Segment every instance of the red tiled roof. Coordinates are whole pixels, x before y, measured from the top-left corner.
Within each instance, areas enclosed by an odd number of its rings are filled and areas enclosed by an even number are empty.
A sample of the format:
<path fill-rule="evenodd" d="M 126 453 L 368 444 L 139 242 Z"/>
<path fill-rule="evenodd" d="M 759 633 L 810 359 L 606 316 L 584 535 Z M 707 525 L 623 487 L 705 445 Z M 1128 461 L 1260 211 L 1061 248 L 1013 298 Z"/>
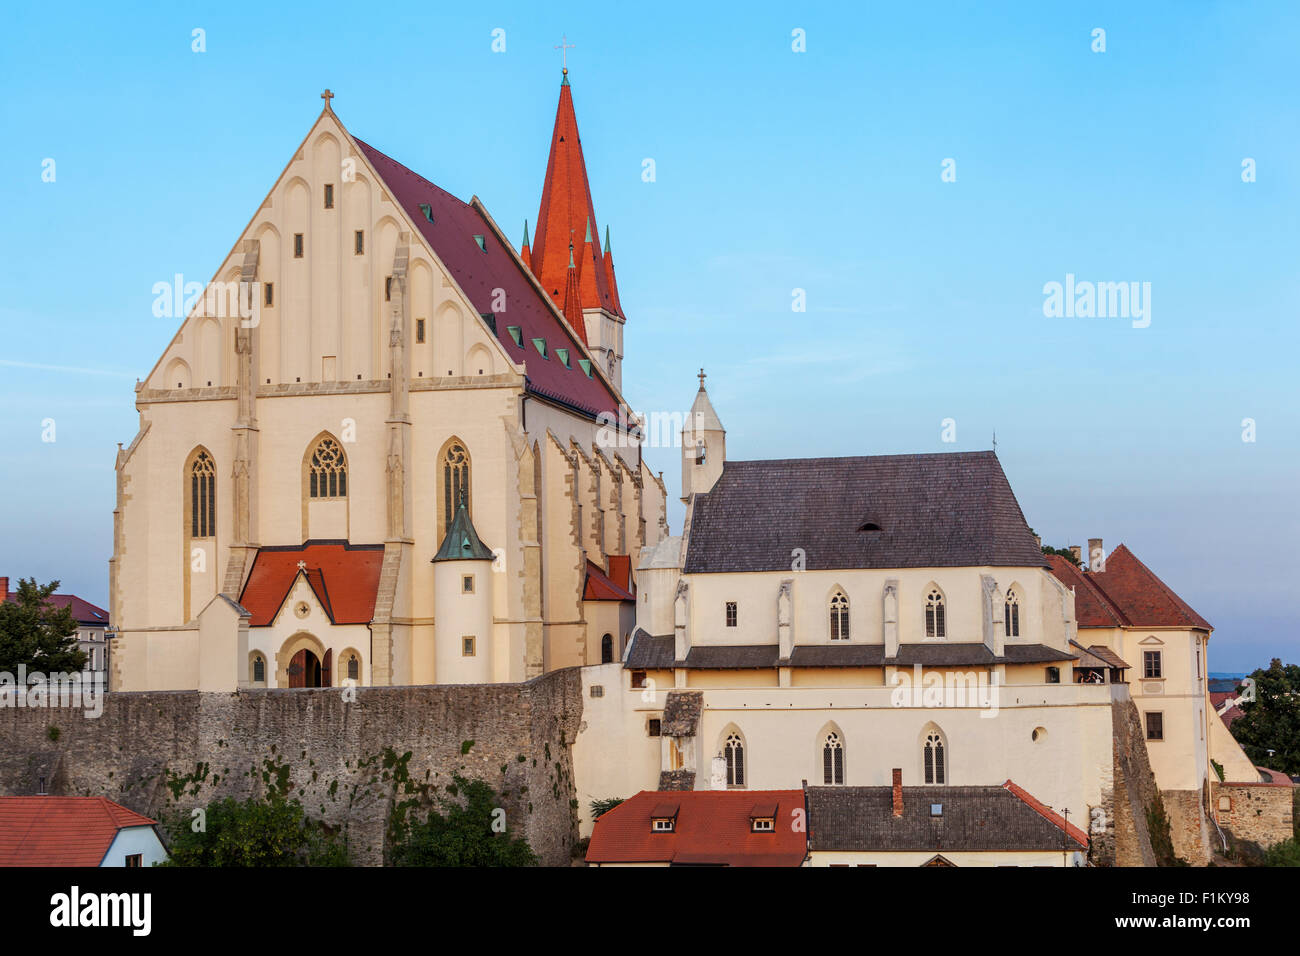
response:
<path fill-rule="evenodd" d="M 0 796 L 0 866 L 59 866 L 94 867 L 100 864 L 120 829 L 127 827 L 152 826 L 155 821 L 102 797 L 45 796 Z"/>
<path fill-rule="evenodd" d="M 288 595 L 300 571 L 299 562 L 306 564 L 304 575 L 333 624 L 369 623 L 372 619 L 383 558 L 383 545 L 350 545 L 343 542 L 310 542 L 300 547 L 266 547 L 259 549 L 239 602 L 251 615 L 250 626 L 266 626 L 272 622 Z"/>
<path fill-rule="evenodd" d="M 1105 593 L 1135 627 L 1187 627 L 1211 629 L 1211 625 L 1196 612 L 1121 543 L 1105 561 L 1105 571 L 1088 573 L 1089 580 Z"/>
<path fill-rule="evenodd" d="M 631 594 L 635 595 L 635 586 L 632 580 L 631 571 L 631 555 L 610 554 L 608 558 L 608 576 L 611 581 Z"/>
<path fill-rule="evenodd" d="M 1062 816 L 1043 804 L 1022 788 L 1015 784 L 1012 780 L 1008 779 L 1003 786 L 1036 812 L 1062 830 L 1068 832 L 1069 836 L 1083 846 L 1088 846 L 1089 840 L 1087 833 L 1079 827 L 1072 823 L 1068 824 Z"/>
<path fill-rule="evenodd" d="M 594 563 L 588 560 L 586 578 L 583 595 L 583 601 L 635 601 L 635 596 L 626 589 L 613 581 Z M 614 559 L 611 555 L 611 564 Z"/>
<path fill-rule="evenodd" d="M 1074 589 L 1076 622 L 1081 627 L 1126 627 L 1128 622 L 1124 615 L 1092 581 L 1090 576 L 1067 559 L 1057 554 L 1048 554 L 1047 558 L 1052 572 L 1063 584 Z"/>
<path fill-rule="evenodd" d="M 745 866 L 800 866 L 806 854 L 806 834 L 792 828 L 792 810 L 804 808 L 801 790 L 748 791 L 744 790 L 704 791 L 641 792 L 598 817 L 585 859 L 590 863 L 662 863 Z M 666 803 L 678 803 L 673 833 L 652 833 L 651 820 L 656 808 Z M 775 831 L 754 833 L 749 822 L 755 807 L 775 805 Z"/>
<path fill-rule="evenodd" d="M 1271 780 L 1260 782 L 1290 786 L 1295 784 L 1289 776 L 1282 772 L 1262 767 L 1255 767 L 1262 775 L 1268 776 Z"/>
<path fill-rule="evenodd" d="M 566 276 L 568 270 L 570 242 L 578 269 L 581 309 L 603 308 L 612 314 L 619 314 L 619 307 L 611 291 L 612 266 L 604 261 L 599 243 L 599 233 L 578 130 L 571 89 L 566 79 L 561 86 L 537 223 L 530 249 L 532 270 L 544 288 L 560 306 L 564 304 Z"/>
<path fill-rule="evenodd" d="M 52 605 L 56 608 L 71 607 L 73 619 L 78 623 L 87 626 L 108 627 L 110 619 L 109 612 L 74 595 L 64 594 L 53 594 L 48 599 L 47 603 Z M 5 594 L 0 597 L 0 601 L 7 601 L 12 597 L 15 601 L 17 597 L 17 590 L 6 590 Z"/>
<path fill-rule="evenodd" d="M 503 290 L 508 310 L 495 317 L 495 333 L 512 362 L 525 365 L 529 391 L 594 417 L 605 410 L 617 414 L 619 403 L 612 390 L 596 375 L 589 378 L 578 365 L 577 359 L 588 354 L 577 333 L 567 328 L 529 278 L 480 208 L 463 202 L 358 138 L 356 143 L 390 191 L 481 315 L 493 313 L 497 289 Z M 556 348 L 568 348 L 573 356 L 568 369 L 553 353 Z M 532 343 L 533 338 L 546 339 L 548 356 L 543 359 Z M 520 327 L 522 347 L 515 344 L 507 326 Z M 433 222 L 428 221 L 420 209 L 422 202 L 429 205 Z M 483 236 L 484 249 L 479 248 L 474 236 Z"/>
<path fill-rule="evenodd" d="M 1224 711 L 1223 708 L 1224 703 L 1237 700 L 1237 694 L 1233 692 L 1217 692 L 1211 691 L 1209 695 L 1212 706 L 1225 725 L 1230 728 L 1233 722 L 1245 714 L 1240 707 L 1234 703 Z"/>

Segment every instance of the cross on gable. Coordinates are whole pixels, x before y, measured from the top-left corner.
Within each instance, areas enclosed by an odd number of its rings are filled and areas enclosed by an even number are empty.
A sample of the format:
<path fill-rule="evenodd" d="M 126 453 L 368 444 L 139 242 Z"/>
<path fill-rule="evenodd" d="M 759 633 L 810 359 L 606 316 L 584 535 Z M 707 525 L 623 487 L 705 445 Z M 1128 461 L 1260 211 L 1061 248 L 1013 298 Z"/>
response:
<path fill-rule="evenodd" d="M 325 101 L 325 108 L 330 110 L 331 106 L 330 100 L 335 96 L 328 88 L 321 94 L 321 98 Z"/>
<path fill-rule="evenodd" d="M 306 570 L 307 565 L 306 565 L 305 561 L 301 560 L 297 564 L 297 568 L 301 571 Z"/>
<path fill-rule="evenodd" d="M 700 380 L 700 389 L 703 390 L 704 388 L 704 381 L 706 377 L 706 373 L 704 371 L 702 367 L 697 376 Z"/>

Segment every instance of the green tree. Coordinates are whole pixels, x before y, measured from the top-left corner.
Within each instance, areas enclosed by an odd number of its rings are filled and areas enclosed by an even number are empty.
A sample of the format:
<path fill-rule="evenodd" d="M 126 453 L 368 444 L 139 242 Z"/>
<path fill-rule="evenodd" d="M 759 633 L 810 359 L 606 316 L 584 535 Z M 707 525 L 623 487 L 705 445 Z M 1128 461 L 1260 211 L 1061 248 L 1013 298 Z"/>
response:
<path fill-rule="evenodd" d="M 86 665 L 86 653 L 77 647 L 77 624 L 72 615 L 70 607 L 57 608 L 48 600 L 60 584 L 57 580 L 45 585 L 38 585 L 34 579 L 20 579 L 15 599 L 0 603 L 0 671 L 16 674 L 21 664 L 30 672 L 54 673 L 80 671 Z"/>
<path fill-rule="evenodd" d="M 624 802 L 624 798 L 611 797 L 611 798 L 598 799 L 590 802 L 590 807 L 593 819 L 597 818 Z"/>
<path fill-rule="evenodd" d="M 348 866 L 349 861 L 345 844 L 326 832 L 321 823 L 308 817 L 299 801 L 273 796 L 265 800 L 249 799 L 241 802 L 229 797 L 206 806 L 203 832 L 194 832 L 192 819 L 184 815 L 169 826 L 171 866 L 220 867 Z"/>
<path fill-rule="evenodd" d="M 1300 867 L 1300 840 L 1293 838 L 1273 845 L 1266 850 L 1263 857 L 1263 865 L 1271 867 Z"/>
<path fill-rule="evenodd" d="M 1067 548 L 1057 548 L 1046 545 L 1040 545 L 1041 552 L 1045 555 L 1058 555 L 1069 561 L 1077 567 L 1081 567 L 1081 561 Z M 1035 534 L 1032 528 L 1030 534 Z"/>
<path fill-rule="evenodd" d="M 394 835 L 390 860 L 394 866 L 474 866 L 487 867 L 536 866 L 538 862 L 535 853 L 525 839 L 512 837 L 504 827 L 504 811 L 495 791 L 483 781 L 470 781 L 456 774 L 447 795 L 439 798 L 440 809 L 432 807 L 425 822 L 403 823 Z"/>
<path fill-rule="evenodd" d="M 1239 703 L 1243 714 L 1231 724 L 1231 732 L 1253 763 L 1291 775 L 1300 774 L 1300 665 L 1282 665 L 1281 659 L 1274 658 L 1267 669 L 1257 669 L 1252 673 L 1254 700 Z"/>

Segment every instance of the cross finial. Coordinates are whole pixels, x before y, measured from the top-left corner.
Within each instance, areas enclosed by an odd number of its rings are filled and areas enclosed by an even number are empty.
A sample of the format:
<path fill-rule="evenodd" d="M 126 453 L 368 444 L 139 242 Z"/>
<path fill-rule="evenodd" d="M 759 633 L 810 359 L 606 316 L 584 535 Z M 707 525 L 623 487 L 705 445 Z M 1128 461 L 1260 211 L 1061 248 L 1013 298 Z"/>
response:
<path fill-rule="evenodd" d="M 334 95 L 328 88 L 321 94 L 321 98 L 325 101 L 325 109 L 330 111 L 331 107 L 330 102 Z"/>
<path fill-rule="evenodd" d="M 575 45 L 567 43 L 567 35 L 562 35 L 562 43 L 553 47 L 562 50 L 562 70 L 563 74 L 567 75 L 567 49 L 574 48 Z"/>
<path fill-rule="evenodd" d="M 297 568 L 301 571 L 306 569 L 306 565 L 305 561 L 301 560 L 297 563 Z"/>
<path fill-rule="evenodd" d="M 706 377 L 706 373 L 704 371 L 702 367 L 697 376 L 700 380 L 700 390 L 704 390 L 704 381 Z"/>
<path fill-rule="evenodd" d="M 995 428 L 993 432 L 992 443 L 992 450 L 996 453 L 997 447 L 996 429 Z"/>

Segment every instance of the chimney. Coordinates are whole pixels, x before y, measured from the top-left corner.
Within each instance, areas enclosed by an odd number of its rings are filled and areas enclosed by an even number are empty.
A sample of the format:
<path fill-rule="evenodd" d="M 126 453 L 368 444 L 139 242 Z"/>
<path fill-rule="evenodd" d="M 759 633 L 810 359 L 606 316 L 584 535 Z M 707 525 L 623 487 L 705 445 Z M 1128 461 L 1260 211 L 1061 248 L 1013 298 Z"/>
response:
<path fill-rule="evenodd" d="M 1042 544 L 1042 540 L 1040 535 L 1034 534 L 1036 545 L 1041 549 Z"/>
<path fill-rule="evenodd" d="M 903 816 L 902 777 L 902 772 L 900 768 L 893 768 L 892 775 L 893 815 L 896 818 Z"/>
<path fill-rule="evenodd" d="M 1073 545 L 1068 547 L 1076 562 L 1076 563 L 1080 563 L 1082 558 L 1081 550 L 1081 546 Z"/>
<path fill-rule="evenodd" d="M 1105 555 L 1103 547 L 1103 539 L 1099 538 L 1090 538 L 1088 541 L 1088 548 L 1089 570 L 1097 573 L 1104 572 L 1104 561 Z"/>
<path fill-rule="evenodd" d="M 0 603 L 7 601 L 9 579 L 6 575 L 0 578 Z"/>

